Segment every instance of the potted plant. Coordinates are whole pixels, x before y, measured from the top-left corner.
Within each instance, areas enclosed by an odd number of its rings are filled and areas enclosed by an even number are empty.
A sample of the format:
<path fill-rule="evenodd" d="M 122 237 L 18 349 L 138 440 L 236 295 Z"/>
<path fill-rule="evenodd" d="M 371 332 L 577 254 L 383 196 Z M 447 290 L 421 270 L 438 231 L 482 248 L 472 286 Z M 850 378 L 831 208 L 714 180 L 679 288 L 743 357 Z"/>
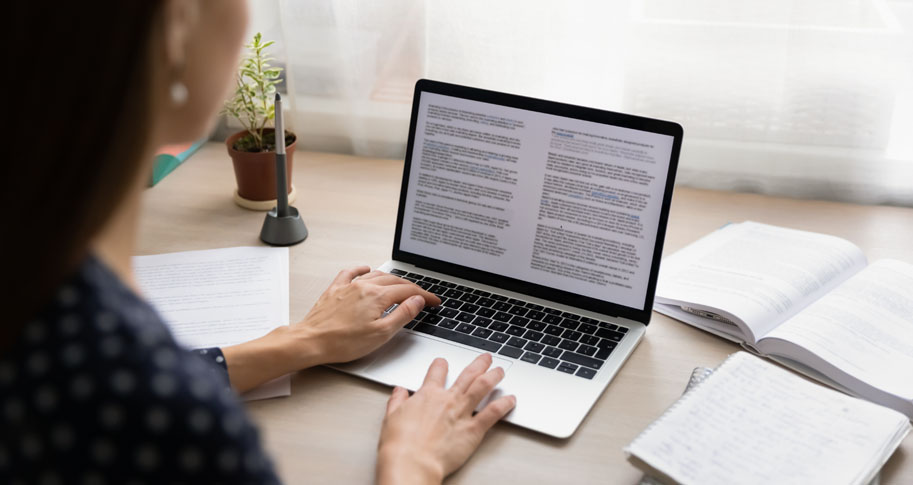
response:
<path fill-rule="evenodd" d="M 274 42 L 262 42 L 261 34 L 257 33 L 246 47 L 249 53 L 242 59 L 237 78 L 237 87 L 234 93 L 225 103 L 223 113 L 238 120 L 245 129 L 227 138 L 226 146 L 233 163 L 237 184 L 234 200 L 242 207 L 257 210 L 269 210 L 275 205 L 276 193 L 275 150 L 275 132 L 271 125 L 275 115 L 274 98 L 277 84 L 281 82 L 279 78 L 282 69 L 268 64 L 274 59 L 265 53 Z M 293 202 L 296 194 L 292 182 L 293 155 L 296 143 L 296 135 L 285 129 L 286 158 L 287 162 L 289 202 Z"/>

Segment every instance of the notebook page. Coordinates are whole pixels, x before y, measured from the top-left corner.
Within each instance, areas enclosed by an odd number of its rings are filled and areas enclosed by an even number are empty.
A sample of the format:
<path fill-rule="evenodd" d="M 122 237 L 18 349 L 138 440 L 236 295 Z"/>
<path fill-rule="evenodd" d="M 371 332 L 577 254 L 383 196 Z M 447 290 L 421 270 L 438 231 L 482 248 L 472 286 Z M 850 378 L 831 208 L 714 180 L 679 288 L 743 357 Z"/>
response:
<path fill-rule="evenodd" d="M 663 260 L 656 295 L 657 303 L 683 302 L 721 310 L 740 319 L 750 329 L 749 343 L 754 343 L 780 323 L 829 291 L 843 281 L 866 266 L 865 256 L 859 248 L 847 241 L 833 236 L 773 226 L 748 221 L 721 228 Z"/>
<path fill-rule="evenodd" d="M 288 248 L 236 247 L 220 249 L 182 252 L 133 257 L 133 265 L 137 280 L 145 298 L 159 311 L 178 343 L 189 348 L 220 347 L 242 343 L 262 336 L 280 325 L 289 325 Z M 247 400 L 290 395 L 290 376 L 283 376 L 247 393 L 243 397 Z"/>
<path fill-rule="evenodd" d="M 893 260 L 879 260 L 782 325 L 770 334 L 768 338 L 785 340 L 803 348 L 845 373 L 871 386 L 907 400 L 913 400 L 913 265 Z"/>
<path fill-rule="evenodd" d="M 783 369 L 745 352 L 740 352 L 733 355 L 705 381 L 689 392 L 629 445 L 625 451 L 682 484 L 804 484 L 809 483 L 850 484 L 865 483 L 874 475 L 910 428 L 906 417 L 895 411 L 853 398 L 807 381 Z"/>

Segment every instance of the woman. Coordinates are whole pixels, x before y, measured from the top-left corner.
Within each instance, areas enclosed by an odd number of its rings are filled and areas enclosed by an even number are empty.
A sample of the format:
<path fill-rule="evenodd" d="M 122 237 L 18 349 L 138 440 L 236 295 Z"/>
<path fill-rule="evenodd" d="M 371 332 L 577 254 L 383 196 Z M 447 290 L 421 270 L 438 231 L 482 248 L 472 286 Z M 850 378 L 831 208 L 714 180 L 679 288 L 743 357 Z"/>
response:
<path fill-rule="evenodd" d="M 135 247 L 141 195 L 156 147 L 196 139 L 205 134 L 231 84 L 246 25 L 246 6 L 242 0 L 162 0 L 156 1 L 59 2 L 50 7 L 36 2 L 13 2 L 10 64 L 20 71 L 16 92 L 7 92 L 9 158 L 2 164 L 2 200 L 7 213 L 1 251 L 6 261 L 3 293 L 6 316 L 0 335 L 0 483 L 130 483 L 134 482 L 273 483 L 278 480 L 233 389 L 242 392 L 280 375 L 319 364 L 352 360 L 378 348 L 425 306 L 441 303 L 435 296 L 399 278 L 362 267 L 341 271 L 304 320 L 242 345 L 191 352 L 180 350 L 154 310 L 142 300 L 129 263 Z M 450 389 L 445 389 L 446 361 L 434 361 L 420 390 L 411 396 L 402 388 L 393 389 L 378 445 L 377 478 L 379 483 L 437 483 L 467 460 L 489 428 L 515 406 L 513 397 L 500 397 L 474 416 L 472 410 L 503 377 L 501 368 L 490 369 L 491 357 L 484 354 L 465 369 Z M 389 316 L 378 318 L 393 302 L 401 304 Z"/>

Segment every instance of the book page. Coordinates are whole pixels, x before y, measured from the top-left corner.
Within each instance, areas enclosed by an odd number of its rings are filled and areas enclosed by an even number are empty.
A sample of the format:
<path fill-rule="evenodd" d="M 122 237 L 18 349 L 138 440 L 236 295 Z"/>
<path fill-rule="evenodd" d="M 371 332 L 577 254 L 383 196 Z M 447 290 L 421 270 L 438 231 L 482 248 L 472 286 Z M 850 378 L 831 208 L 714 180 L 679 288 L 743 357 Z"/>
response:
<path fill-rule="evenodd" d="M 729 358 L 704 381 L 688 392 L 661 417 L 636 438 L 625 450 L 650 468 L 682 484 L 797 484 L 817 483 L 838 484 L 863 484 L 871 480 L 911 428 L 905 416 L 895 411 L 845 395 L 810 382 L 788 371 L 745 352 L 738 352 Z"/>
<path fill-rule="evenodd" d="M 913 400 L 913 265 L 893 260 L 881 260 L 874 263 L 804 310 L 770 333 L 768 339 L 786 341 L 804 349 L 842 373 L 875 388 L 908 401 Z M 855 392 L 865 395 L 865 391 L 835 373 L 812 362 L 804 362 Z M 774 343 L 762 342 L 759 350 L 772 353 L 777 352 Z"/>
<path fill-rule="evenodd" d="M 743 222 L 722 228 L 666 258 L 662 263 L 656 297 L 657 303 L 684 304 L 705 309 L 715 309 L 739 319 L 747 328 L 749 343 L 753 343 L 791 316 L 866 266 L 865 256 L 859 248 L 845 240 L 832 236 L 778 227 L 752 222 Z"/>
<path fill-rule="evenodd" d="M 133 264 L 136 277 L 144 296 L 162 316 L 178 343 L 189 348 L 221 347 L 242 343 L 262 336 L 280 325 L 289 325 L 288 248 L 248 247 L 230 248 L 133 257 Z M 285 376 L 246 393 L 243 397 L 247 400 L 290 395 L 290 376 Z"/>

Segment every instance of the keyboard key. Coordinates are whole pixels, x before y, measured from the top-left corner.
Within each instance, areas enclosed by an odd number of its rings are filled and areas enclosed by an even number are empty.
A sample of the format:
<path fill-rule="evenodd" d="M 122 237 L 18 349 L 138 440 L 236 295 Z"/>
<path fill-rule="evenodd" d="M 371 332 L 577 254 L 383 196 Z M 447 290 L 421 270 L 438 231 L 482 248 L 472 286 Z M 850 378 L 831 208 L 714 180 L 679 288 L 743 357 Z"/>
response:
<path fill-rule="evenodd" d="M 552 369 L 556 368 L 560 361 L 556 359 L 548 357 L 544 357 L 540 360 L 539 365 L 542 366 Z"/>
<path fill-rule="evenodd" d="M 496 352 L 502 347 L 499 343 L 475 337 L 436 326 L 429 325 L 422 323 L 415 327 L 415 331 L 428 334 L 459 343 L 471 346 L 489 352 Z"/>
<path fill-rule="evenodd" d="M 543 322 L 556 325 L 560 324 L 563 319 L 559 316 L 552 314 L 547 314 L 542 320 Z"/>
<path fill-rule="evenodd" d="M 455 289 L 450 289 L 445 292 L 443 296 L 450 298 L 458 298 L 464 294 L 460 291 Z"/>
<path fill-rule="evenodd" d="M 406 330 L 407 329 L 411 329 L 415 327 L 420 322 L 418 319 L 414 319 L 405 325 Z"/>
<path fill-rule="evenodd" d="M 550 325 L 545 328 L 544 332 L 547 334 L 555 336 L 560 336 L 563 332 L 564 330 L 562 328 L 555 325 Z"/>
<path fill-rule="evenodd" d="M 437 284 L 428 289 L 428 291 L 437 295 L 441 295 L 448 290 L 447 289 L 447 288 L 438 284 Z"/>
<path fill-rule="evenodd" d="M 457 285 L 455 283 L 442 281 L 441 283 L 440 281 L 440 285 L 445 287 L 448 288 L 455 288 Z"/>
<path fill-rule="evenodd" d="M 601 339 L 596 345 L 597 348 L 604 349 L 613 349 L 617 346 L 617 342 L 611 340 L 605 339 Z"/>
<path fill-rule="evenodd" d="M 596 325 L 583 323 L 579 326 L 577 330 L 585 334 L 591 334 L 595 333 L 598 327 Z"/>
<path fill-rule="evenodd" d="M 533 352 L 540 353 L 544 350 L 545 346 L 540 343 L 534 342 L 530 342 L 523 348 L 526 350 Z"/>
<path fill-rule="evenodd" d="M 531 321 L 530 323 L 526 325 L 526 328 L 533 330 L 539 331 L 543 331 L 544 330 L 546 325 L 542 322 L 538 321 Z"/>
<path fill-rule="evenodd" d="M 501 322 L 495 321 L 489 325 L 488 328 L 494 331 L 501 332 L 503 332 L 510 326 L 506 323 Z"/>
<path fill-rule="evenodd" d="M 507 345 L 515 347 L 522 348 L 526 345 L 527 341 L 524 339 L 517 337 L 512 337 L 507 341 Z"/>
<path fill-rule="evenodd" d="M 508 341 L 507 340 L 511 337 L 506 334 L 498 332 L 494 332 L 489 338 L 489 340 L 492 340 L 499 343 L 505 343 Z"/>
<path fill-rule="evenodd" d="M 550 357 L 556 357 L 554 358 L 560 357 L 560 356 L 563 352 L 562 350 L 554 347 L 546 347 L 546 349 L 542 352 L 546 355 Z"/>
<path fill-rule="evenodd" d="M 502 322 L 509 322 L 512 317 L 510 314 L 502 312 L 498 312 L 493 315 L 493 319 Z"/>
<path fill-rule="evenodd" d="M 553 315 L 559 316 L 561 315 L 561 311 L 556 309 L 550 308 L 545 308 L 543 311 L 548 314 Z"/>
<path fill-rule="evenodd" d="M 596 333 L 597 336 L 610 340 L 615 341 L 620 341 L 624 337 L 623 333 L 611 330 L 605 329 L 599 329 Z"/>
<path fill-rule="evenodd" d="M 523 327 L 515 326 L 516 325 L 512 325 L 507 329 L 506 333 L 507 333 L 514 336 L 522 336 L 526 331 Z"/>
<path fill-rule="evenodd" d="M 540 311 L 534 310 L 532 310 L 527 313 L 527 317 L 533 320 L 541 320 L 545 317 L 545 313 Z"/>
<path fill-rule="evenodd" d="M 461 297 L 459 297 L 460 300 L 469 303 L 475 303 L 479 298 L 479 296 L 468 293 L 464 293 Z"/>
<path fill-rule="evenodd" d="M 522 349 L 505 345 L 500 349 L 499 354 L 514 358 L 519 358 L 524 352 Z"/>
<path fill-rule="evenodd" d="M 544 307 L 540 305 L 528 302 L 526 302 L 524 306 L 529 309 L 539 311 L 543 310 Z"/>
<path fill-rule="evenodd" d="M 483 297 L 476 301 L 476 302 L 480 307 L 489 308 L 496 303 L 495 301 L 489 298 L 487 298 Z"/>
<path fill-rule="evenodd" d="M 497 312 L 493 309 L 489 308 L 481 308 L 476 312 L 478 316 L 487 317 L 491 317 Z"/>
<path fill-rule="evenodd" d="M 452 318 L 456 317 L 459 313 L 459 311 L 455 309 L 451 308 L 444 308 L 438 313 L 442 316 L 448 318 Z"/>
<path fill-rule="evenodd" d="M 440 282 L 441 281 L 437 279 L 430 276 L 424 276 L 423 279 L 425 281 L 434 284 L 439 284 Z"/>
<path fill-rule="evenodd" d="M 615 329 L 619 332 L 623 334 L 627 333 L 628 329 L 628 328 L 619 326 Z"/>
<path fill-rule="evenodd" d="M 469 303 L 465 303 L 459 308 L 463 311 L 470 313 L 474 313 L 480 309 L 480 307 L 476 305 Z"/>
<path fill-rule="evenodd" d="M 580 368 L 579 368 L 575 375 L 588 379 L 592 379 L 595 375 L 596 371 L 588 368 L 582 367 Z"/>
<path fill-rule="evenodd" d="M 598 324 L 598 320 L 592 319 L 594 318 L 585 317 L 581 317 L 580 320 L 583 323 L 594 324 Z"/>
<path fill-rule="evenodd" d="M 527 330 L 523 337 L 529 340 L 535 341 L 539 341 L 544 335 L 543 333 L 534 331 L 532 330 Z"/>
<path fill-rule="evenodd" d="M 580 316 L 569 312 L 563 312 L 562 311 L 561 316 L 567 319 L 574 320 L 580 320 Z"/>
<path fill-rule="evenodd" d="M 594 346 L 600 341 L 600 338 L 592 335 L 584 335 L 579 341 L 583 344 Z"/>
<path fill-rule="evenodd" d="M 582 335 L 581 333 L 573 330 L 566 330 L 562 335 L 563 338 L 575 341 L 579 340 L 579 339 Z"/>
<path fill-rule="evenodd" d="M 482 290 L 476 289 L 475 290 L 474 288 L 473 293 L 482 297 L 489 297 L 491 294 L 488 292 Z"/>
<path fill-rule="evenodd" d="M 452 309 L 456 309 L 462 306 L 463 302 L 459 301 L 461 300 L 449 298 L 451 299 L 445 299 L 443 302 L 443 307 Z"/>
<path fill-rule="evenodd" d="M 470 334 L 477 328 L 473 325 L 465 323 L 462 323 L 457 326 L 456 330 L 459 332 L 463 333 Z"/>
<path fill-rule="evenodd" d="M 463 292 L 470 292 L 474 289 L 463 285 L 458 285 L 457 284 L 456 289 Z"/>
<path fill-rule="evenodd" d="M 598 349 L 595 347 L 590 346 L 586 345 L 581 345 L 577 350 L 577 352 L 587 356 L 594 356 Z"/>
<path fill-rule="evenodd" d="M 492 334 L 493 332 L 491 330 L 483 328 L 478 328 L 471 334 L 474 336 L 482 338 L 489 338 Z"/>
<path fill-rule="evenodd" d="M 499 311 L 505 311 L 509 310 L 512 306 L 511 304 L 504 302 L 496 302 L 490 307 L 492 308 Z"/>
<path fill-rule="evenodd" d="M 452 319 L 442 319 L 442 321 L 437 325 L 439 326 L 448 329 L 454 329 L 458 326 L 460 322 L 457 321 Z"/>
<path fill-rule="evenodd" d="M 598 325 L 598 326 L 602 328 L 606 328 L 612 330 L 617 330 L 618 327 L 615 325 L 607 322 L 601 321 L 600 321 Z"/>
<path fill-rule="evenodd" d="M 419 281 L 415 283 L 420 287 L 426 290 L 427 290 L 433 286 L 432 283 L 424 281 Z"/>
<path fill-rule="evenodd" d="M 558 347 L 565 350 L 572 351 L 576 349 L 578 345 L 577 343 L 569 340 L 562 340 Z"/>
<path fill-rule="evenodd" d="M 514 316 L 510 321 L 510 323 L 520 326 L 525 326 L 530 322 L 528 318 L 518 316 Z"/>
<path fill-rule="evenodd" d="M 509 314 L 521 316 L 525 315 L 528 311 L 529 310 L 525 308 L 520 306 L 512 306 L 508 311 Z"/>
<path fill-rule="evenodd" d="M 542 355 L 535 353 L 531 352 L 527 352 L 522 356 L 521 360 L 522 360 L 529 363 L 535 364 L 540 360 L 541 356 Z"/>
<path fill-rule="evenodd" d="M 566 362 L 561 362 L 557 368 L 557 370 L 570 374 L 572 374 L 577 370 L 578 366 L 573 364 L 570 364 Z"/>
<path fill-rule="evenodd" d="M 474 322 L 471 322 L 475 325 L 482 327 L 487 327 L 491 324 L 492 320 L 487 318 L 481 317 L 481 316 L 476 318 Z"/>
<path fill-rule="evenodd" d="M 602 366 L 603 362 L 594 358 L 572 352 L 566 351 L 561 355 L 561 360 L 570 362 L 595 369 L 598 369 Z"/>
<path fill-rule="evenodd" d="M 570 319 L 564 318 L 560 324 L 562 328 L 574 330 L 575 329 L 579 326 L 579 322 Z"/>
<path fill-rule="evenodd" d="M 508 298 L 507 301 L 509 303 L 513 305 L 517 305 L 521 306 L 525 305 L 526 302 L 516 299 L 512 298 Z"/>
<path fill-rule="evenodd" d="M 407 272 L 406 275 L 407 277 L 417 279 L 423 279 L 423 275 L 417 274 L 418 273 Z"/>
<path fill-rule="evenodd" d="M 555 336 L 550 335 L 546 335 L 541 339 L 541 343 L 546 344 L 544 345 L 554 346 L 559 344 L 561 340 L 560 338 Z"/>
<path fill-rule="evenodd" d="M 404 276 L 408 274 L 407 272 L 397 269 L 391 269 L 390 272 L 392 274 L 400 276 Z"/>
<path fill-rule="evenodd" d="M 470 313 L 462 312 L 461 312 L 456 316 L 456 320 L 466 323 L 471 323 L 476 317 L 476 316 Z"/>
<path fill-rule="evenodd" d="M 606 349 L 599 349 L 597 353 L 594 357 L 601 360 L 606 360 L 610 355 L 613 349 L 609 348 L 604 348 Z"/>
<path fill-rule="evenodd" d="M 508 299 L 507 298 L 501 295 L 497 295 L 493 294 L 488 297 L 490 298 L 497 301 L 505 301 Z"/>
<path fill-rule="evenodd" d="M 423 322 L 430 324 L 435 324 L 439 323 L 442 319 L 442 317 L 438 315 L 430 314 L 429 314 L 422 319 Z"/>

